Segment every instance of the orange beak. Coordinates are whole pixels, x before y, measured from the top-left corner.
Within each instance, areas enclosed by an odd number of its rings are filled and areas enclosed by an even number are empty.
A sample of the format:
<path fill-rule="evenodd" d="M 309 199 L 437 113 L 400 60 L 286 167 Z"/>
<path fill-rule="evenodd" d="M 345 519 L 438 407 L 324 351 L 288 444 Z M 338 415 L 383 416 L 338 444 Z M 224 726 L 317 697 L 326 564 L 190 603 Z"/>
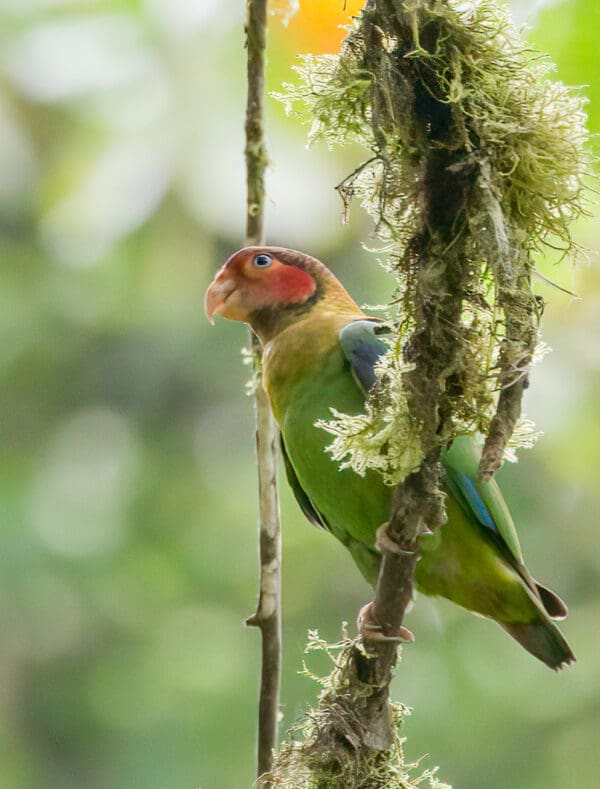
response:
<path fill-rule="evenodd" d="M 210 323 L 214 325 L 214 314 L 222 314 L 227 300 L 232 293 L 236 290 L 236 283 L 228 275 L 225 271 L 221 270 L 217 274 L 208 289 L 205 296 L 205 313 Z"/>

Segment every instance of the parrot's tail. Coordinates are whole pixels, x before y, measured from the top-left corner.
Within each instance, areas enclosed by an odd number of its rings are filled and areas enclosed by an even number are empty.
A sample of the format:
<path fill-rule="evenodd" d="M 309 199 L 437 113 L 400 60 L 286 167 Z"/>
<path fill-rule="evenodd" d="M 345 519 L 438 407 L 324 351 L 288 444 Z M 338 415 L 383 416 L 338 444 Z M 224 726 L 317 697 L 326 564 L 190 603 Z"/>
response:
<path fill-rule="evenodd" d="M 510 623 L 500 622 L 501 626 L 518 642 L 529 652 L 554 670 L 559 670 L 575 661 L 576 659 L 569 645 L 557 627 L 552 622 L 541 619 L 531 623 Z"/>

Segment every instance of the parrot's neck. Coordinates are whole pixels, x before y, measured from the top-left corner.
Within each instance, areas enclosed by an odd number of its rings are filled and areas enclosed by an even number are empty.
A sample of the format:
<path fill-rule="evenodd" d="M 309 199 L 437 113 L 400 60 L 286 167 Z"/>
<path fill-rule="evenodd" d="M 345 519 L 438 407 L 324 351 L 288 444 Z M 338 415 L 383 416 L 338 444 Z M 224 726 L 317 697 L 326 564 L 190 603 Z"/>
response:
<path fill-rule="evenodd" d="M 295 321 L 264 344 L 262 362 L 263 384 L 268 394 L 275 417 L 281 427 L 289 403 L 299 396 L 307 384 L 311 387 L 322 377 L 323 365 L 327 366 L 330 362 L 332 351 L 340 368 L 343 366 L 343 354 L 339 339 L 339 333 L 348 323 L 365 318 L 364 313 L 353 303 L 345 305 L 346 310 L 327 308 L 315 309 L 303 318 Z"/>
<path fill-rule="evenodd" d="M 291 303 L 283 305 L 277 304 L 261 308 L 250 315 L 250 324 L 253 330 L 258 336 L 264 346 L 292 325 L 309 317 L 316 317 L 323 314 L 339 313 L 359 315 L 363 314 L 360 308 L 337 279 L 323 266 L 323 271 L 311 272 L 316 282 L 317 287 L 313 295 L 303 302 Z"/>

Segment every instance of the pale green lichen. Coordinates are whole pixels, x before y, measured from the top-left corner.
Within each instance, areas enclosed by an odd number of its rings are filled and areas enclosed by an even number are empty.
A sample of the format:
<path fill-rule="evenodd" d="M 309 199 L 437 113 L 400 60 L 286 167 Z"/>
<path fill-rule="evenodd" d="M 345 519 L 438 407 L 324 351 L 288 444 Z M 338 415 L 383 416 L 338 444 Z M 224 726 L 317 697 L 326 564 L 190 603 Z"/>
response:
<path fill-rule="evenodd" d="M 513 463 L 517 462 L 517 457 L 516 453 L 518 449 L 532 448 L 540 437 L 544 434 L 536 429 L 535 423 L 524 415 L 517 421 L 512 435 L 507 444 L 504 456 L 506 460 Z"/>
<path fill-rule="evenodd" d="M 411 420 L 402 377 L 412 367 L 402 362 L 401 348 L 398 340 L 392 340 L 387 354 L 375 366 L 376 379 L 380 382 L 366 402 L 364 414 L 348 415 L 331 408 L 332 419 L 318 421 L 315 426 L 325 430 L 335 438 L 326 448 L 341 469 L 350 468 L 363 477 L 369 469 L 379 472 L 387 485 L 395 485 L 403 481 L 408 474 L 417 470 L 423 459 L 422 448 L 415 431 L 411 426 Z M 517 462 L 517 450 L 533 447 L 543 433 L 537 430 L 533 421 L 523 414 L 517 422 L 504 450 L 504 459 L 513 463 Z M 463 434 L 478 432 L 477 414 L 473 413 L 471 421 L 457 421 L 457 432 Z M 538 363 L 551 349 L 541 341 L 532 356 L 532 365 Z"/>
<path fill-rule="evenodd" d="M 339 462 L 341 468 L 351 468 L 363 477 L 369 468 L 380 472 L 386 484 L 394 485 L 401 481 L 406 474 L 417 469 L 423 460 L 422 447 L 410 425 L 409 408 L 402 376 L 412 368 L 402 361 L 402 349 L 397 339 L 391 339 L 389 350 L 376 365 L 375 371 L 377 382 L 371 397 L 367 400 L 364 414 L 345 415 L 332 408 L 332 419 L 318 421 L 316 425 L 333 435 L 334 439 L 327 449 L 335 460 Z"/>
<path fill-rule="evenodd" d="M 483 151 L 488 155 L 492 171 L 502 179 L 502 207 L 526 231 L 528 244 L 535 245 L 560 238 L 568 251 L 574 247 L 569 225 L 585 211 L 585 177 L 590 171 L 590 161 L 584 147 L 589 135 L 586 128 L 585 98 L 571 88 L 548 78 L 556 67 L 524 44 L 512 27 L 507 10 L 494 1 L 467 2 L 451 0 L 447 3 L 434 3 L 428 13 L 431 19 L 444 26 L 444 36 L 436 52 L 414 51 L 409 57 L 427 61 L 427 68 L 437 73 L 440 102 L 454 104 L 469 123 L 462 141 L 472 152 Z M 295 68 L 301 78 L 298 84 L 285 83 L 283 93 L 273 94 L 284 103 L 288 112 L 298 108 L 311 123 L 309 144 L 323 139 L 329 146 L 357 142 L 379 154 L 378 143 L 372 139 L 370 93 L 374 75 L 360 63 L 361 53 L 347 48 L 339 55 L 301 55 L 302 65 Z M 412 130 L 408 99 L 406 107 L 393 107 L 400 133 L 389 140 L 404 169 L 404 188 L 386 198 L 386 206 L 393 219 L 387 230 L 392 234 L 397 228 L 399 211 L 393 200 L 401 200 L 408 222 L 414 207 L 413 166 L 423 143 Z M 375 196 L 383 181 L 374 170 L 383 164 L 378 157 L 363 164 L 349 177 L 354 196 L 365 198 L 365 206 L 380 214 Z M 363 182 L 355 179 L 362 174 Z"/>
<path fill-rule="evenodd" d="M 344 626 L 344 633 L 341 642 L 330 644 L 320 638 L 317 631 L 310 631 L 306 652 L 325 654 L 333 666 L 331 673 L 324 676 L 316 674 L 305 666 L 301 673 L 322 686 L 317 707 L 309 710 L 305 717 L 290 729 L 277 757 L 271 773 L 260 780 L 258 786 L 269 783 L 276 789 L 409 789 L 452 789 L 437 778 L 437 768 L 422 769 L 421 760 L 411 762 L 406 759 L 403 749 L 405 738 L 400 737 L 399 731 L 405 717 L 410 716 L 411 709 L 397 703 L 392 705 L 394 738 L 390 748 L 384 751 L 367 751 L 356 746 L 361 736 L 361 721 L 356 712 L 356 693 L 367 693 L 369 688 L 361 688 L 354 676 L 353 651 L 361 648 L 359 640 L 349 640 Z"/>
<path fill-rule="evenodd" d="M 338 56 L 305 56 L 298 70 L 300 83 L 286 86 L 279 98 L 291 109 L 300 109 L 310 124 L 309 142 L 325 141 L 329 146 L 357 142 L 369 151 L 369 157 L 337 187 L 346 206 L 355 198 L 372 215 L 382 247 L 376 252 L 398 281 L 387 315 L 395 330 L 395 341 L 380 372 L 380 383 L 363 416 L 336 415 L 323 426 L 336 437 L 329 448 L 335 457 L 361 474 L 368 468 L 379 471 L 388 482 L 400 482 L 435 445 L 467 431 L 487 435 L 481 473 L 491 476 L 506 453 L 512 458 L 516 446 L 529 446 L 532 431 L 515 430 L 538 334 L 542 304 L 532 291 L 533 253 L 547 245 L 569 252 L 576 250 L 570 231 L 571 222 L 585 212 L 585 177 L 590 169 L 583 97 L 549 77 L 553 66 L 529 49 L 511 27 L 507 11 L 494 1 L 370 2 Z"/>

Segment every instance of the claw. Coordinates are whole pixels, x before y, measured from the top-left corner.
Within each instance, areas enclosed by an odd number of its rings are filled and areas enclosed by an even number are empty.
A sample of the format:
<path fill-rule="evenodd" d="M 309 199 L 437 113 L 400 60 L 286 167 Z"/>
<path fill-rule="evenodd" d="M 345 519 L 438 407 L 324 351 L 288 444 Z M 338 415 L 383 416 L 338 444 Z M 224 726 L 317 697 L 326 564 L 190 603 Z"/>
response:
<path fill-rule="evenodd" d="M 378 624 L 373 620 L 372 613 L 372 603 L 368 603 L 360 609 L 357 620 L 357 627 L 361 636 L 366 640 L 381 642 L 391 642 L 410 643 L 415 641 L 414 635 L 407 627 L 399 626 L 395 634 L 389 635 L 384 634 L 382 626 Z"/>
<path fill-rule="evenodd" d="M 409 549 L 404 547 L 391 538 L 387 530 L 389 524 L 386 522 L 379 527 L 376 532 L 375 546 L 380 553 L 388 552 L 396 555 L 411 556 L 415 554 L 415 549 Z"/>

